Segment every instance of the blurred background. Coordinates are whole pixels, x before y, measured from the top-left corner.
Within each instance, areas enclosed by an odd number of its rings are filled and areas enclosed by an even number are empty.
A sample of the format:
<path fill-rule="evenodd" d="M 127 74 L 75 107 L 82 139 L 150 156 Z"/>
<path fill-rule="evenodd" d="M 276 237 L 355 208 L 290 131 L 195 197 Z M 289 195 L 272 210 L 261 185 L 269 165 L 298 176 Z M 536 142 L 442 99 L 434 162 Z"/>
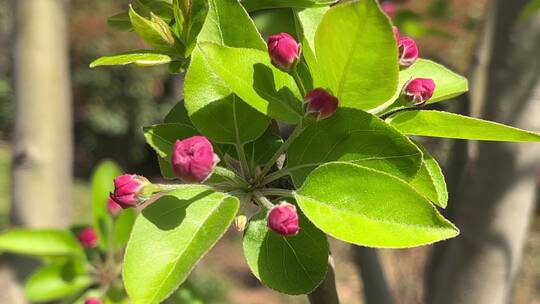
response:
<path fill-rule="evenodd" d="M 107 18 L 125 9 L 129 2 L 114 0 L 0 0 L 0 231 L 12 226 L 53 227 L 90 223 L 90 195 L 89 178 L 96 163 L 107 158 L 116 161 L 126 172 L 143 174 L 154 179 L 160 178 L 154 153 L 144 142 L 140 127 L 159 122 L 182 96 L 182 75 L 170 76 L 166 68 L 137 68 L 132 66 L 89 69 L 88 64 L 97 57 L 125 50 L 145 48 L 143 44 L 134 34 L 108 29 Z M 540 303 L 540 216 L 534 211 L 538 201 L 540 144 L 477 143 L 452 140 L 425 139 L 443 167 L 450 192 L 449 208 L 443 212 L 460 227 L 462 234 L 456 239 L 433 246 L 398 250 L 375 250 L 351 246 L 331 239 L 332 253 L 335 259 L 337 287 L 343 303 Z M 470 79 L 470 94 L 438 106 L 448 110 L 501 122 L 540 132 L 540 1 L 530 0 L 405 0 L 386 3 L 389 13 L 402 32 L 418 39 L 422 57 L 437 60 Z M 281 295 L 262 286 L 251 274 L 244 261 L 240 243 L 241 235 L 231 230 L 201 262 L 182 291 L 193 295 L 191 303 L 307 303 L 306 298 Z M 23 274 L 12 275 L 9 262 L 0 260 L 0 293 L 8 292 Z M 279 21 L 264 11 L 253 17 L 264 32 L 265 24 Z"/>

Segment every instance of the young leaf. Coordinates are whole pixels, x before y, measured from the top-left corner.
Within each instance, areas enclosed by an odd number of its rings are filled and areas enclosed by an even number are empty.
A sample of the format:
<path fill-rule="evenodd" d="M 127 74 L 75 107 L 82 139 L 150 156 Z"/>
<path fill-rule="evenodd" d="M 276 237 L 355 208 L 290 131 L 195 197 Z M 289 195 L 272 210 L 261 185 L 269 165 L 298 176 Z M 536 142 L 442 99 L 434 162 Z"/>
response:
<path fill-rule="evenodd" d="M 186 76 L 184 92 L 186 108 L 195 126 L 214 141 L 225 143 L 244 143 L 254 140 L 262 134 L 268 125 L 269 118 L 260 113 L 235 96 L 225 82 L 218 77 L 196 48 L 192 54 L 192 60 Z M 198 37 L 198 41 L 207 41 L 233 47 L 247 47 L 265 50 L 265 44 L 249 16 L 237 1 L 221 1 L 209 0 L 209 13 Z"/>
<path fill-rule="evenodd" d="M 299 122 L 302 118 L 302 105 L 300 93 L 292 77 L 286 73 L 279 70 L 273 66 L 267 53 L 259 50 L 243 48 L 232 48 L 209 43 L 202 43 L 198 45 L 205 60 L 234 93 L 251 106 L 260 112 L 276 119 L 291 123 Z"/>
<path fill-rule="evenodd" d="M 185 58 L 189 57 L 195 45 L 198 36 L 205 22 L 206 17 L 208 12 L 209 6 L 208 2 L 212 0 L 190 0 L 189 3 L 189 11 L 183 15 L 187 18 L 185 18 L 185 25 L 183 33 L 184 40 L 186 44 L 185 51 Z M 184 1 L 183 0 L 184 4 L 189 2 Z"/>
<path fill-rule="evenodd" d="M 336 162 L 323 165 L 316 169 L 309 175 L 304 184 L 295 194 L 296 199 L 301 209 L 314 225 L 326 233 L 338 239 L 355 244 L 372 247 L 398 248 L 424 245 L 450 238 L 458 234 L 458 229 L 440 215 L 430 202 L 402 180 L 382 172 L 349 163 Z"/>
<path fill-rule="evenodd" d="M 123 173 L 120 167 L 112 161 L 108 160 L 100 162 L 100 163 L 93 172 L 91 180 L 92 194 L 92 205 L 93 225 L 98 234 L 98 243 L 100 248 L 104 249 L 110 236 L 109 237 L 108 233 L 112 224 L 112 220 L 111 216 L 108 212 L 106 207 L 109 194 L 114 191 L 113 179 L 122 174 Z"/>
<path fill-rule="evenodd" d="M 175 52 L 174 48 L 175 42 L 173 37 L 167 24 L 159 21 L 157 14 L 152 21 L 141 16 L 130 6 L 129 13 L 130 20 L 134 30 L 144 41 L 157 50 L 169 54 L 174 54 Z"/>
<path fill-rule="evenodd" d="M 128 11 L 125 11 L 114 15 L 107 18 L 107 23 L 109 27 L 122 31 L 124 31 L 128 32 L 133 30 L 129 17 L 129 15 Z"/>
<path fill-rule="evenodd" d="M 243 239 L 243 245 L 244 255 L 251 270 L 256 277 L 269 287 L 283 293 L 294 295 L 310 293 L 320 284 L 326 275 L 328 264 L 328 243 L 325 235 L 303 216 L 300 217 L 300 231 L 296 236 L 284 237 L 268 229 L 265 212 L 261 212 L 250 221 Z"/>
<path fill-rule="evenodd" d="M 410 185 L 436 205 L 445 209 L 448 199 L 448 194 L 444 177 L 442 171 L 437 162 L 427 150 L 423 146 L 418 143 L 415 144 L 422 150 L 422 164 L 416 176 L 410 181 Z"/>
<path fill-rule="evenodd" d="M 87 265 L 78 265 L 73 261 L 65 262 L 63 261 L 43 266 L 32 273 L 26 282 L 24 288 L 24 292 L 29 301 L 36 302 L 42 302 L 56 300 L 66 297 L 75 295 L 83 290 L 93 284 L 92 278 L 86 273 L 84 267 Z"/>
<path fill-rule="evenodd" d="M 147 66 L 155 66 L 165 64 L 171 62 L 172 58 L 168 55 L 160 53 L 155 51 L 147 50 L 139 50 L 137 51 L 133 51 L 121 53 L 109 56 L 104 56 L 97 59 L 90 63 L 89 67 L 92 68 L 100 66 L 105 66 L 122 65 L 133 64 L 144 67 Z"/>
<path fill-rule="evenodd" d="M 6 231 L 0 235 L 0 252 L 8 252 L 17 254 L 41 257 L 56 256 L 83 256 L 83 252 L 82 248 L 74 236 L 68 231 L 63 230 L 41 229 L 21 229 L 17 228 Z"/>
<path fill-rule="evenodd" d="M 397 46 L 388 17 L 381 11 L 375 0 L 367 0 L 363 1 L 352 1 L 337 5 L 329 9 L 322 19 L 315 36 L 315 47 L 318 64 L 327 81 L 327 85 L 338 98 L 341 106 L 367 110 L 373 109 L 383 105 L 392 98 L 398 84 L 398 55 Z"/>
<path fill-rule="evenodd" d="M 252 11 L 264 9 L 277 8 L 293 7 L 302 8 L 313 7 L 328 6 L 338 1 L 336 0 L 241 0 L 242 4 L 246 9 L 248 11 Z"/>
<path fill-rule="evenodd" d="M 179 123 L 167 123 L 144 127 L 143 129 L 144 136 L 148 144 L 156 151 L 161 172 L 165 178 L 175 178 L 175 175 L 172 170 L 171 163 L 172 150 L 176 140 L 193 136 L 199 134 L 197 130 L 190 125 Z"/>
<path fill-rule="evenodd" d="M 508 126 L 498 123 L 455 114 L 447 112 L 428 110 L 416 110 L 414 111 L 406 111 L 397 113 L 388 118 L 387 122 L 403 133 L 411 135 L 452 138 L 462 139 L 519 142 L 540 142 L 540 134 Z"/>
<path fill-rule="evenodd" d="M 395 98 L 397 98 L 401 93 L 406 82 L 414 78 L 430 78 L 434 80 L 436 86 L 432 97 L 426 102 L 429 104 L 439 102 L 455 97 L 467 91 L 468 89 L 468 84 L 467 79 L 459 75 L 439 64 L 429 60 L 423 59 L 418 59 L 415 64 L 399 72 L 399 85 L 396 92 Z M 407 102 L 402 100 L 397 102 L 395 109 L 408 107 Z"/>
<path fill-rule="evenodd" d="M 116 219 L 114 224 L 114 228 L 111 235 L 112 239 L 112 243 L 113 249 L 120 249 L 124 247 L 128 241 L 131 232 L 135 221 L 136 215 L 135 209 L 131 208 L 122 210 Z"/>
<path fill-rule="evenodd" d="M 226 230 L 232 221 L 239 207 L 239 200 L 223 193 L 217 193 L 204 186 L 186 185 L 186 187 L 169 193 L 145 208 L 137 219 L 126 250 L 123 272 L 123 277 L 126 289 L 133 304 L 149 304 L 158 303 L 164 299 L 182 283 L 202 256 L 213 246 Z"/>
<path fill-rule="evenodd" d="M 308 174 L 318 166 L 326 162 L 337 161 L 346 161 L 356 163 L 364 166 L 383 171 L 406 180 L 411 180 L 416 174 L 420 166 L 422 153 L 408 138 L 389 126 L 378 118 L 368 113 L 355 109 L 339 108 L 337 112 L 330 118 L 310 125 L 290 146 L 288 155 L 287 168 L 291 173 L 294 184 L 298 187 L 302 184 Z"/>

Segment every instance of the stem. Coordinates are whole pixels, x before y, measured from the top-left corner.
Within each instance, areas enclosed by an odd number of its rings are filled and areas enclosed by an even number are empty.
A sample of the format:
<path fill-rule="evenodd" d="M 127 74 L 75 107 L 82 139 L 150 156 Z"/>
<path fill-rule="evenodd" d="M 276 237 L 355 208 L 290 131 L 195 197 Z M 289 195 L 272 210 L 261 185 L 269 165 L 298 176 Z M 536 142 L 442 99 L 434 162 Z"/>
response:
<path fill-rule="evenodd" d="M 254 191 L 253 194 L 255 201 L 269 210 L 273 208 L 274 206 L 263 194 L 258 191 Z"/>
<path fill-rule="evenodd" d="M 294 79 L 299 89 L 302 96 L 303 97 L 305 97 L 307 93 L 301 78 L 296 68 L 294 68 L 290 73 Z"/>
<path fill-rule="evenodd" d="M 235 145 L 236 150 L 239 157 L 240 164 L 243 177 L 244 178 L 249 180 L 251 176 L 251 174 L 245 153 L 243 146 L 241 143 L 237 142 Z"/>
<path fill-rule="evenodd" d="M 372 304 L 390 304 L 394 303 L 391 293 L 384 274 L 384 270 L 379 260 L 377 249 L 358 246 L 353 246 L 353 252 L 354 260 L 362 279 L 365 303 Z"/>
<path fill-rule="evenodd" d="M 261 172 L 260 176 L 264 178 L 268 173 L 276 162 L 280 155 L 285 152 L 293 141 L 303 132 L 304 128 L 304 127 L 301 121 L 296 127 L 293 132 L 281 146 L 275 153 L 271 159 L 266 164 Z"/>
<path fill-rule="evenodd" d="M 311 304 L 339 304 L 339 299 L 336 287 L 335 281 L 334 268 L 334 264 L 332 256 L 329 256 L 329 261 L 328 270 L 325 278 L 323 281 L 312 293 L 308 294 L 308 299 Z"/>
<path fill-rule="evenodd" d="M 289 197 L 293 197 L 293 191 L 284 189 L 272 188 L 264 188 L 266 189 L 261 189 L 260 192 L 261 194 L 269 196 L 276 196 Z"/>
<path fill-rule="evenodd" d="M 276 171 L 268 175 L 262 180 L 261 185 L 266 185 L 284 176 L 289 175 L 290 171 L 288 168 L 283 168 L 283 169 Z"/>

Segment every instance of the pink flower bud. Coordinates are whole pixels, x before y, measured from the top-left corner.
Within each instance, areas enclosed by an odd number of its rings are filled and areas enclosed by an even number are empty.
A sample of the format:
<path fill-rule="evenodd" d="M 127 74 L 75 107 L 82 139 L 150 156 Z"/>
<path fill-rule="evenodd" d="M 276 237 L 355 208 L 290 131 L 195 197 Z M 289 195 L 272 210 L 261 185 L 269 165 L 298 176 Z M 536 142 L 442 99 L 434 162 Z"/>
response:
<path fill-rule="evenodd" d="M 329 117 L 333 115 L 337 109 L 338 103 L 338 99 L 334 96 L 329 93 L 324 89 L 320 88 L 316 88 L 307 93 L 304 100 L 306 111 L 308 115 L 315 114 L 318 120 L 324 119 Z"/>
<path fill-rule="evenodd" d="M 117 203 L 109 196 L 107 200 L 107 202 L 106 206 L 109 213 L 110 214 L 113 216 L 117 216 L 120 212 L 122 209 L 122 207 Z"/>
<path fill-rule="evenodd" d="M 90 297 L 85 300 L 84 304 L 102 304 L 102 301 L 98 298 L 92 297 Z"/>
<path fill-rule="evenodd" d="M 419 51 L 415 40 L 409 37 L 399 37 L 398 40 L 399 60 L 399 64 L 403 66 L 409 66 L 413 64 L 419 56 Z"/>
<path fill-rule="evenodd" d="M 183 140 L 177 140 L 174 146 L 172 156 L 172 167 L 177 177 L 186 182 L 202 182 L 210 176 L 215 166 L 219 161 L 219 157 L 215 154 L 211 143 L 205 136 L 194 136 Z"/>
<path fill-rule="evenodd" d="M 387 16 L 391 18 L 395 16 L 396 12 L 396 9 L 395 4 L 389 1 L 385 1 L 381 3 L 381 7 L 383 11 Z"/>
<path fill-rule="evenodd" d="M 89 227 L 87 227 L 80 231 L 78 235 L 78 239 L 81 245 L 86 248 L 90 248 L 95 246 L 97 244 L 98 236 L 96 232 L 93 228 Z"/>
<path fill-rule="evenodd" d="M 407 82 L 404 87 L 404 94 L 407 99 L 413 102 L 413 106 L 421 106 L 425 104 L 432 96 L 434 92 L 435 88 L 435 84 L 433 80 L 429 78 L 416 78 Z"/>
<path fill-rule="evenodd" d="M 299 232 L 299 220 L 297 212 L 295 206 L 284 201 L 277 205 L 272 208 L 268 214 L 267 219 L 267 224 L 270 229 L 279 234 L 284 236 L 295 235 Z"/>
<path fill-rule="evenodd" d="M 125 174 L 119 176 L 114 179 L 114 184 L 115 188 L 114 192 L 110 194 L 110 198 L 119 205 L 123 208 L 133 207 L 143 202 L 147 199 L 143 194 L 144 187 L 151 184 L 147 179 L 141 176 L 129 174 Z"/>
<path fill-rule="evenodd" d="M 279 33 L 279 34 L 270 36 L 267 45 L 269 54 L 274 65 L 285 71 L 290 71 L 294 66 L 300 57 L 300 44 L 290 35 L 286 33 Z"/>

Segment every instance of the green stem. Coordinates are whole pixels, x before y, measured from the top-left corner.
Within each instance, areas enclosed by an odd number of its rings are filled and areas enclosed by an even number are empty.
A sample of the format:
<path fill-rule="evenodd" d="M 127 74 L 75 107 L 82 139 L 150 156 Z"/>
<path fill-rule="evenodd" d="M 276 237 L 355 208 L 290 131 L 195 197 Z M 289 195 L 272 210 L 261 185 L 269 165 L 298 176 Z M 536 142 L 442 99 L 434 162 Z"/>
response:
<path fill-rule="evenodd" d="M 305 88 L 301 78 L 299 74 L 298 73 L 297 68 L 294 68 L 290 73 L 291 75 L 294 79 L 298 87 L 303 98 L 306 96 L 307 92 Z"/>
<path fill-rule="evenodd" d="M 239 158 L 242 174 L 245 179 L 249 180 L 251 176 L 251 174 L 245 153 L 243 146 L 241 143 L 237 142 L 235 145 Z"/>
<path fill-rule="evenodd" d="M 254 191 L 253 194 L 255 201 L 269 210 L 273 208 L 274 206 L 262 193 L 258 191 Z"/>
<path fill-rule="evenodd" d="M 264 178 L 269 172 L 274 164 L 275 164 L 280 155 L 284 153 L 288 148 L 293 141 L 303 132 L 304 128 L 302 122 L 300 122 L 296 127 L 293 132 L 275 153 L 271 159 L 267 162 L 261 172 L 260 176 Z"/>
<path fill-rule="evenodd" d="M 283 168 L 283 169 L 276 171 L 268 175 L 262 180 L 261 185 L 266 185 L 282 177 L 290 174 L 290 170 L 289 172 L 288 168 Z"/>
<path fill-rule="evenodd" d="M 293 191 L 284 189 L 274 188 L 263 188 L 265 189 L 260 189 L 260 193 L 264 195 L 271 196 L 291 197 L 293 197 Z"/>

